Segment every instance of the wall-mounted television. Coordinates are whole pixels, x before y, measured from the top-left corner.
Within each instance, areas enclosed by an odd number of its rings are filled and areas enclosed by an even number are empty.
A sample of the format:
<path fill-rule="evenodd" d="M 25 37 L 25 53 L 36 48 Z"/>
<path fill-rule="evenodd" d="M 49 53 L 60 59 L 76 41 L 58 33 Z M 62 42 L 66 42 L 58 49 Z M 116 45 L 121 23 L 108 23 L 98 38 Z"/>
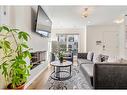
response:
<path fill-rule="evenodd" d="M 39 34 L 43 37 L 49 37 L 49 35 L 51 32 L 52 22 L 51 21 L 45 12 L 42 8 L 41 6 L 38 6 L 37 12 L 36 23 L 36 27 L 35 32 Z"/>

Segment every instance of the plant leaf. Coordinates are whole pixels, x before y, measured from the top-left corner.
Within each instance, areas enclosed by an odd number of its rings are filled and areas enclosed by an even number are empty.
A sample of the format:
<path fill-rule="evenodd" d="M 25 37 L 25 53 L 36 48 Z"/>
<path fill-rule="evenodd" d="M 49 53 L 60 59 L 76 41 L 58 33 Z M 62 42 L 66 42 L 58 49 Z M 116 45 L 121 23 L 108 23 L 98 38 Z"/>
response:
<path fill-rule="evenodd" d="M 22 37 L 22 32 L 19 32 L 18 34 L 18 38 L 21 39 Z"/>
<path fill-rule="evenodd" d="M 32 68 L 33 65 L 29 65 L 28 68 Z"/>
<path fill-rule="evenodd" d="M 18 29 L 10 29 L 15 32 L 20 30 Z"/>
<path fill-rule="evenodd" d="M 25 44 L 20 44 L 25 48 L 30 48 Z"/>
<path fill-rule="evenodd" d="M 31 59 L 32 57 L 30 52 L 28 51 L 24 51 L 23 54 L 24 54 L 24 58 L 28 57 L 27 56 Z"/>
<path fill-rule="evenodd" d="M 3 28 L 4 27 L 0 27 L 0 32 L 2 32 Z"/>
<path fill-rule="evenodd" d="M 5 44 L 6 48 L 10 49 L 10 42 L 8 41 L 4 41 L 4 46 Z"/>
<path fill-rule="evenodd" d="M 24 32 L 23 35 L 24 40 L 28 41 L 28 38 L 26 34 Z"/>
<path fill-rule="evenodd" d="M 26 62 L 22 60 L 18 62 L 21 64 L 26 64 Z"/>
<path fill-rule="evenodd" d="M 18 38 L 21 39 L 22 38 L 26 41 L 28 41 L 28 37 L 30 37 L 28 33 L 26 32 L 20 31 L 18 34 Z"/>
<path fill-rule="evenodd" d="M 7 31 L 8 33 L 10 31 L 8 27 L 4 26 L 3 25 L 3 29 Z"/>
<path fill-rule="evenodd" d="M 7 69 L 7 65 L 5 61 L 3 65 L 2 63 L 2 67 L 3 71 L 2 73 L 6 79 L 7 75 L 8 77 Z"/>

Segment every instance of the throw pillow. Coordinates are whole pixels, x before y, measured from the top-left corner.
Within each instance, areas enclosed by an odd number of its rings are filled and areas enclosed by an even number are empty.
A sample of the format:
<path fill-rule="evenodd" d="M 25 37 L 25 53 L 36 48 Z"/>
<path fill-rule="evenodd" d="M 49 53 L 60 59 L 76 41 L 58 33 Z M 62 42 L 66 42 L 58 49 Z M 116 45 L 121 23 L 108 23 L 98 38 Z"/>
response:
<path fill-rule="evenodd" d="M 87 57 L 88 60 L 92 61 L 93 55 L 95 53 L 91 52 L 88 52 Z"/>
<path fill-rule="evenodd" d="M 109 57 L 110 56 L 105 55 L 101 55 L 101 62 L 107 62 Z"/>
<path fill-rule="evenodd" d="M 110 56 L 108 59 L 108 62 L 115 63 L 120 63 L 120 60 L 119 60 L 115 58 Z"/>
<path fill-rule="evenodd" d="M 101 54 L 94 54 L 93 57 L 93 61 L 94 63 L 101 62 Z"/>

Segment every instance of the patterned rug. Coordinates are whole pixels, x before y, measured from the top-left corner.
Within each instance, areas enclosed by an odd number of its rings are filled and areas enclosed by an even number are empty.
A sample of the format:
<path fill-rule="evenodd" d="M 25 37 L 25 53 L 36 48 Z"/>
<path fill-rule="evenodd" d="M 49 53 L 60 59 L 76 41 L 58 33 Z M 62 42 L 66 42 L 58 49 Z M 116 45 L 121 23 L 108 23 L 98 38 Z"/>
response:
<path fill-rule="evenodd" d="M 50 76 L 45 86 L 45 89 L 48 89 L 51 90 L 49 89 L 53 90 L 51 89 L 58 90 L 64 90 L 65 88 L 65 90 L 80 89 L 80 90 L 85 89 L 92 89 L 88 82 L 87 82 L 85 77 L 80 70 L 79 67 L 75 66 L 72 66 L 72 77 L 70 79 L 63 81 L 61 81 L 53 80 Z"/>

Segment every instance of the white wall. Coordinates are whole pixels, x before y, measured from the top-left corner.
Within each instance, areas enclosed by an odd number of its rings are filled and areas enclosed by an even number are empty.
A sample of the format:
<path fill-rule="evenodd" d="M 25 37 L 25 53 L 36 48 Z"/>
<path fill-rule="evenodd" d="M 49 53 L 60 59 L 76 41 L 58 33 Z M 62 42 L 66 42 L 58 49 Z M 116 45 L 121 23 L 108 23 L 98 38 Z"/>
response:
<path fill-rule="evenodd" d="M 59 33 L 64 34 L 79 34 L 79 43 L 78 52 L 85 52 L 86 50 L 86 45 L 85 47 L 86 41 L 86 36 L 85 29 L 85 25 L 84 28 L 80 29 L 76 28 L 62 28 L 52 29 L 51 37 L 52 41 L 57 41 L 57 37 L 56 34 L 61 34 Z"/>
<path fill-rule="evenodd" d="M 119 52 L 120 58 L 122 58 L 127 59 L 127 18 L 125 15 L 124 20 L 124 21 L 120 26 L 119 39 L 119 47 L 120 45 Z"/>
<path fill-rule="evenodd" d="M 114 54 L 110 54 L 113 56 L 116 55 L 116 57 L 119 53 L 119 41 L 118 43 L 119 39 L 118 33 L 120 32 L 120 26 L 118 25 L 95 25 L 93 26 L 88 26 L 87 29 L 87 52 L 90 51 L 92 51 L 96 53 L 101 53 L 106 53 L 106 51 L 104 52 L 103 47 L 103 41 L 105 41 L 104 38 L 106 39 L 108 39 L 108 37 L 105 38 L 105 37 L 104 33 L 107 32 L 112 32 L 111 35 L 112 33 L 116 34 L 116 36 L 112 36 L 112 39 L 109 40 L 113 40 L 116 42 L 112 43 L 110 43 L 116 45 L 116 48 L 114 49 L 117 49 L 115 53 L 114 51 Z M 97 41 L 102 41 L 102 44 L 98 45 L 97 46 L 95 42 Z M 113 38 L 114 37 L 116 38 Z"/>
<path fill-rule="evenodd" d="M 125 55 L 125 27 L 124 23 L 120 25 L 119 39 L 119 54 L 120 58 L 126 58 Z"/>

